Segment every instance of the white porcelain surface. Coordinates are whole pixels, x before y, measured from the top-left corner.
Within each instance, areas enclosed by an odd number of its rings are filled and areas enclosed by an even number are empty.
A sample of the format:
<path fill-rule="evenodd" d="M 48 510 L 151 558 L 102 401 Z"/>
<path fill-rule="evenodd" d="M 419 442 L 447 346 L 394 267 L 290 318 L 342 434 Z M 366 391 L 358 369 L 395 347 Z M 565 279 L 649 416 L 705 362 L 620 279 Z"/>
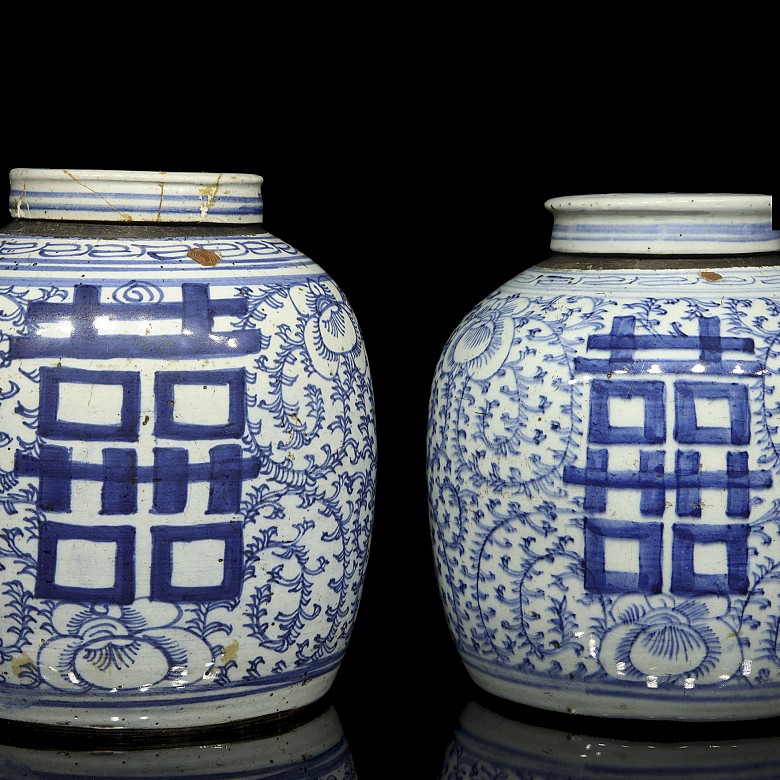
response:
<path fill-rule="evenodd" d="M 777 232 L 772 230 L 772 200 L 770 196 L 755 194 L 687 193 L 610 193 L 595 195 L 580 195 L 549 199 L 544 205 L 555 217 L 550 246 L 554 252 L 585 253 L 669 254 L 674 255 L 705 254 L 723 255 L 777 251 Z"/>
<path fill-rule="evenodd" d="M 16 218 L 124 222 L 182 222 L 243 224 L 262 222 L 261 176 L 241 173 L 172 172 L 160 171 L 111 171 L 84 169 L 57 169 L 17 168 L 10 171 L 10 212 Z"/>
<path fill-rule="evenodd" d="M 113 196 L 87 200 L 97 224 L 60 221 L 86 212 L 72 191 L 119 192 L 118 181 L 129 196 L 158 187 L 158 174 L 107 172 L 72 178 L 30 170 L 13 174 L 28 185 L 22 204 L 14 191 L 10 212 L 22 215 L 0 234 L 0 697 L 3 718 L 51 724 L 119 728 L 183 727 L 258 717 L 296 709 L 321 697 L 332 685 L 354 625 L 368 558 L 373 517 L 376 458 L 373 395 L 365 348 L 353 311 L 333 279 L 312 260 L 259 226 L 167 224 L 182 221 L 181 202 L 164 198 L 150 223 L 99 224 L 119 203 Z M 179 174 L 189 218 L 211 221 L 221 202 L 224 181 L 238 179 L 251 190 L 230 200 L 232 210 L 262 218 L 257 176 Z M 62 196 L 50 221 L 27 219 L 49 213 L 49 195 L 43 181 Z M 192 189 L 216 194 L 206 214 Z"/>
<path fill-rule="evenodd" d="M 428 484 L 436 570 L 450 631 L 467 669 L 479 686 L 498 696 L 547 709 L 609 717 L 710 720 L 761 718 L 780 714 L 780 437 L 778 431 L 780 384 L 780 255 L 755 252 L 757 232 L 766 251 L 780 249 L 780 233 L 767 231 L 768 198 L 658 195 L 649 198 L 632 194 L 555 199 L 556 221 L 565 205 L 566 231 L 579 236 L 575 255 L 559 254 L 518 274 L 470 311 L 446 343 L 433 381 L 428 428 Z M 611 239 L 584 257 L 592 242 L 581 239 L 604 214 L 606 200 L 610 214 L 607 233 L 618 236 L 662 218 L 676 224 L 689 219 L 693 203 L 707 212 L 707 230 L 687 236 L 685 255 L 637 255 L 601 257 Z M 750 254 L 712 256 L 712 235 L 728 236 Z"/>

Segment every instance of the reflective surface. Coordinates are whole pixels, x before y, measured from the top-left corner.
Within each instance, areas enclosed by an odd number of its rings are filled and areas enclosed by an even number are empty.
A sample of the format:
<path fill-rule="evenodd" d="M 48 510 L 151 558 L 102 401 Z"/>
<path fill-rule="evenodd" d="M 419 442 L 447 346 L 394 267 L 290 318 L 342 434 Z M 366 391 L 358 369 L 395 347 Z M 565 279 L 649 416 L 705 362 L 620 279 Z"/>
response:
<path fill-rule="evenodd" d="M 418 780 L 514 780 L 536 778 L 563 780 L 619 777 L 716 780 L 780 778 L 780 722 L 776 719 L 734 723 L 684 723 L 590 718 L 564 715 L 495 699 L 464 680 L 444 661 L 418 689 L 418 700 L 399 686 L 399 696 L 372 699 L 368 692 L 338 690 L 307 711 L 275 721 L 250 721 L 222 728 L 185 732 L 91 734 L 28 728 L 0 728 L 0 780 L 68 778 L 206 778 L 228 780 L 242 778 L 334 780 L 400 778 Z M 440 674 L 450 675 L 451 685 L 445 692 Z"/>
<path fill-rule="evenodd" d="M 511 713 L 499 703 L 488 704 L 471 699 L 462 710 L 442 767 L 441 780 L 471 777 L 517 780 L 521 778 L 604 778 L 613 777 L 650 778 L 699 778 L 711 780 L 777 778 L 780 772 L 780 736 L 751 737 L 744 734 L 731 736 L 718 730 L 708 739 L 698 738 L 683 726 L 668 730 L 629 728 L 623 723 L 583 721 L 571 724 L 573 730 L 542 727 L 525 718 L 533 713 Z"/>
<path fill-rule="evenodd" d="M 344 732 L 333 704 L 322 703 L 304 715 L 274 722 L 240 724 L 229 730 L 208 729 L 176 735 L 170 733 L 135 741 L 119 734 L 77 739 L 63 733 L 27 730 L 8 740 L 11 744 L 0 746 L 0 779 L 5 780 L 63 777 L 99 780 L 106 778 L 157 778 L 178 777 L 220 780 L 262 778 L 277 780 L 305 777 L 317 780 L 346 780 L 355 777 L 355 771 Z"/>

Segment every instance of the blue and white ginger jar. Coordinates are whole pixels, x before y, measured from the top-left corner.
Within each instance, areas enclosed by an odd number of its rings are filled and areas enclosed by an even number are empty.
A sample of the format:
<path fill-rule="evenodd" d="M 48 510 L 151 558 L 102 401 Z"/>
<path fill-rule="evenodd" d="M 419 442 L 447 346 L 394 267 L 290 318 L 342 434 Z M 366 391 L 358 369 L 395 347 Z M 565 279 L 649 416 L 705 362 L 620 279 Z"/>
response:
<path fill-rule="evenodd" d="M 192 727 L 289 713 L 321 699 L 331 686 L 349 642 L 364 581 L 373 522 L 376 458 L 373 394 L 365 348 L 354 313 L 337 285 L 320 266 L 262 227 L 261 177 L 255 175 L 83 170 L 17 169 L 10 172 L 10 222 L 0 233 L 0 708 L 5 719 L 54 725 L 121 728 Z"/>
<path fill-rule="evenodd" d="M 521 272 L 486 298 L 465 317 L 445 345 L 433 380 L 427 437 L 429 509 L 437 577 L 449 627 L 463 663 L 478 686 L 505 699 L 552 710 L 598 716 L 703 720 L 759 718 L 780 715 L 780 232 L 772 230 L 770 197 L 759 194 L 597 194 L 556 198 L 544 203 L 554 218 L 550 258 Z"/>

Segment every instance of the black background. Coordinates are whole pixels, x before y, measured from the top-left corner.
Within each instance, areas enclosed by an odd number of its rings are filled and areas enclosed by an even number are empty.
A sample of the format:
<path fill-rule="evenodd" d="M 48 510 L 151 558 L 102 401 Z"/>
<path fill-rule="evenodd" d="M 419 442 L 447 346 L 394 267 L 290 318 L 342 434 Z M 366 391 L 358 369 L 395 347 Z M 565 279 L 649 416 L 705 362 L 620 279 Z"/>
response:
<path fill-rule="evenodd" d="M 639 37 L 635 28 L 594 37 L 573 23 L 567 34 L 498 19 L 476 25 L 466 17 L 453 29 L 433 25 L 411 32 L 396 21 L 387 35 L 339 36 L 312 52 L 294 34 L 272 55 L 259 37 L 240 46 L 250 54 L 235 67 L 232 47 L 214 44 L 210 52 L 188 46 L 161 53 L 147 79 L 106 66 L 105 60 L 49 59 L 46 81 L 6 90 L 2 168 L 37 167 L 242 172 L 262 174 L 266 228 L 317 261 L 341 287 L 356 313 L 367 346 L 376 399 L 378 446 L 378 491 L 371 556 L 357 623 L 331 697 L 344 727 L 361 780 L 389 777 L 436 778 L 462 705 L 479 695 L 467 678 L 448 635 L 436 588 L 428 527 L 425 446 L 428 394 L 436 363 L 447 338 L 468 310 L 506 280 L 548 255 L 552 221 L 543 204 L 551 196 L 607 192 L 778 192 L 778 70 L 774 42 L 758 25 L 725 29 L 713 38 L 669 20 Z M 577 731 L 586 724 L 540 711 L 517 711 L 531 722 Z M 727 734 L 774 734 L 774 720 L 720 727 Z M 669 735 L 708 739 L 712 725 L 665 731 Z M 99 68 L 108 82 L 88 79 Z"/>

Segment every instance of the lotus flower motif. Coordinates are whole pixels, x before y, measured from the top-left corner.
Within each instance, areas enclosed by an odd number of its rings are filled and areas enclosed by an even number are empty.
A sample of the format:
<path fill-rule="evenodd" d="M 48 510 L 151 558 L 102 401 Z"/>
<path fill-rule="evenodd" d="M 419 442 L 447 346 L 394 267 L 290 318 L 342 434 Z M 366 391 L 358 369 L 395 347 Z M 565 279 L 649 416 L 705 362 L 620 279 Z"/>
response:
<path fill-rule="evenodd" d="M 742 662 L 741 646 L 735 633 L 723 618 L 728 606 L 728 598 L 714 597 L 695 601 L 689 600 L 677 603 L 671 595 L 648 596 L 641 602 L 634 593 L 617 598 L 611 611 L 617 622 L 604 634 L 599 655 L 601 664 L 607 674 L 618 679 L 645 680 L 649 687 L 682 681 L 688 689 L 697 684 L 722 683 L 736 673 Z"/>
<path fill-rule="evenodd" d="M 358 328 L 351 310 L 335 285 L 327 281 L 316 282 L 311 281 L 306 285 L 293 286 L 289 294 L 296 309 L 306 320 L 304 327 L 304 341 L 315 371 L 326 379 L 332 379 L 338 371 L 340 361 L 349 355 L 361 372 L 366 369 L 366 358 Z"/>
<path fill-rule="evenodd" d="M 113 690 L 134 689 L 146 690 L 152 686 L 162 684 L 178 687 L 207 679 L 214 666 L 213 654 L 209 646 L 193 632 L 175 625 L 182 615 L 182 610 L 171 604 L 138 600 L 130 607 L 111 605 L 59 605 L 52 614 L 52 626 L 58 634 L 41 646 L 38 658 L 40 673 L 49 685 L 66 690 L 96 688 Z"/>

